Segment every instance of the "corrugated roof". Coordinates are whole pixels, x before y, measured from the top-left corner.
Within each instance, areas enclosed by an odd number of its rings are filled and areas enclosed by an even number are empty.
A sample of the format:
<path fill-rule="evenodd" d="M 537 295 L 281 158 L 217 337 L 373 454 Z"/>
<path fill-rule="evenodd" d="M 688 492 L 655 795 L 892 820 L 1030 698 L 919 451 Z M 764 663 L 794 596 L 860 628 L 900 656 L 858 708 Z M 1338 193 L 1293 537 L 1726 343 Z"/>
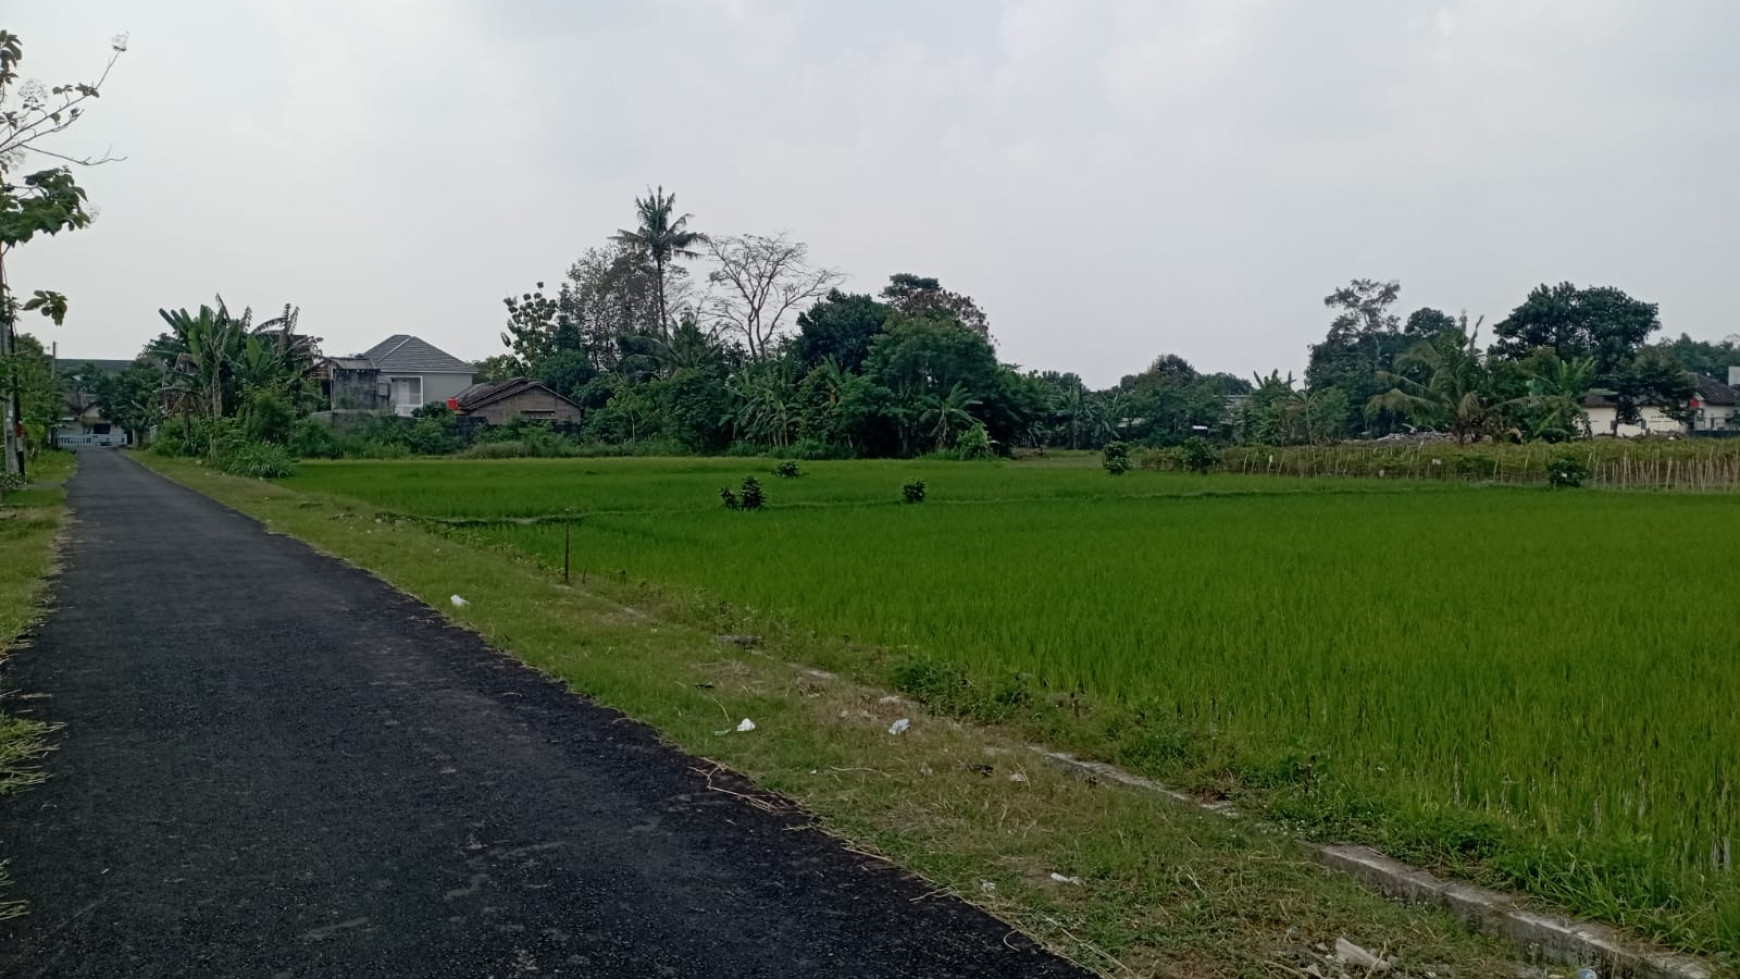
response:
<path fill-rule="evenodd" d="M 456 396 L 456 401 L 460 410 L 471 411 L 530 390 L 541 390 L 578 408 L 578 404 L 539 381 L 523 377 L 518 377 L 506 380 L 472 385 Z"/>
<path fill-rule="evenodd" d="M 392 336 L 361 355 L 383 371 L 397 373 L 474 373 L 473 365 L 452 356 L 415 336 L 402 334 Z"/>

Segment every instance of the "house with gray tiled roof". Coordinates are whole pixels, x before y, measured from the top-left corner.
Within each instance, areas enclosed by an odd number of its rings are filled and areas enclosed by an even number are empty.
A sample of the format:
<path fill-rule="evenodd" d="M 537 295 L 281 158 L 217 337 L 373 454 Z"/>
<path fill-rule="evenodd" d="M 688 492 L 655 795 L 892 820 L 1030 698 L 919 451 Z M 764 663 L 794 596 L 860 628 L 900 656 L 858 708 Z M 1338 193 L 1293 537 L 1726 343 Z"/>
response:
<path fill-rule="evenodd" d="M 407 416 L 425 404 L 447 402 L 472 385 L 474 366 L 447 353 L 415 336 L 401 334 L 392 336 L 361 354 L 329 358 L 321 366 L 322 385 L 332 409 L 390 411 Z"/>

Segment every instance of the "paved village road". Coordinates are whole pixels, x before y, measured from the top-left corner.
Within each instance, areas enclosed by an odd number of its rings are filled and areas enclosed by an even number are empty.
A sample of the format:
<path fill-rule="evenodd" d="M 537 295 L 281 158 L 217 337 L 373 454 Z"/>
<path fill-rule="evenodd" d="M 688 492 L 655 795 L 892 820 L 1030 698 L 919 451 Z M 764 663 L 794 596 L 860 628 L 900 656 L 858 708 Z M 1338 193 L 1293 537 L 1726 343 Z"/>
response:
<path fill-rule="evenodd" d="M 12 707 L 62 724 L 46 784 L 0 802 L 0 850 L 31 913 L 0 925 L 0 975 L 119 977 L 535 977 L 1082 976 L 964 903 L 924 896 L 926 885 L 849 852 L 823 834 L 706 788 L 689 757 L 659 744 L 647 729 L 564 691 L 378 581 L 170 482 L 114 451 L 88 450 L 69 489 L 75 518 L 54 610 L 7 670 L 11 690 L 48 696 L 12 701 Z"/>

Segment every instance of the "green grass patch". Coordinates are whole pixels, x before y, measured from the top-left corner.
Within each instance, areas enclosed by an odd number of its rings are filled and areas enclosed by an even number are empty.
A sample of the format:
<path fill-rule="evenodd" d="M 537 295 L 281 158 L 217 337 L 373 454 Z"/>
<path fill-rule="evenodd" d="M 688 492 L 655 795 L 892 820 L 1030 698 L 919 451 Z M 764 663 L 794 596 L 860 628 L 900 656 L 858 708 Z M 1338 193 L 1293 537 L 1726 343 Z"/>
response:
<path fill-rule="evenodd" d="M 74 471 L 75 459 L 71 453 L 54 452 L 33 459 L 27 488 L 0 496 L 0 658 L 4 657 L 38 616 L 53 560 L 57 536 L 65 518 L 64 484 Z M 0 795 L 9 794 L 41 780 L 36 764 L 47 747 L 45 740 L 49 725 L 16 717 L 4 710 L 4 700 L 11 692 L 0 689 Z M 23 912 L 23 902 L 0 899 L 0 920 Z M 8 883 L 0 866 L 0 890 Z"/>
<path fill-rule="evenodd" d="M 234 479 L 179 460 L 149 459 L 152 467 L 381 576 L 573 688 L 652 724 L 683 749 L 731 766 L 804 805 L 831 832 L 921 874 L 942 890 L 977 903 L 1106 975 L 1214 976 L 1295 974 L 1340 936 L 1397 954 L 1402 975 L 1506 975 L 1515 973 L 1514 952 L 1465 931 L 1448 916 L 1393 904 L 1315 866 L 1285 836 L 1182 809 L 1121 786 L 1085 783 L 1051 768 L 1025 747 L 1028 730 L 982 710 L 987 723 L 963 725 L 855 677 L 899 674 L 916 687 L 938 691 L 978 682 L 970 668 L 944 660 L 930 669 L 908 655 L 771 619 L 679 583 L 652 585 L 588 559 L 591 573 L 564 587 L 546 558 L 492 537 L 493 528 L 440 529 L 318 491 L 317 476 L 350 477 L 345 468 L 310 465 L 286 485 Z M 951 509 L 938 503 L 881 505 L 909 477 L 935 478 L 908 465 L 870 466 L 862 488 L 814 486 L 866 520 Z M 712 499 L 719 481 L 756 473 L 754 461 L 702 466 L 685 482 L 674 473 L 692 464 L 653 461 L 648 479 L 677 482 L 672 492 Z M 718 516 L 769 531 L 792 514 L 832 511 L 817 499 L 812 506 Z M 469 485 L 494 488 L 497 512 L 510 509 L 500 498 L 525 488 L 501 482 L 493 463 L 472 463 L 491 476 Z M 764 479 L 776 503 L 828 468 L 817 462 L 811 474 L 791 481 Z M 715 635 L 760 628 L 765 643 L 751 650 L 715 641 Z M 579 486 L 588 461 L 519 471 L 546 473 Z M 437 480 L 475 479 L 474 472 L 407 464 Z M 624 505 L 649 502 L 631 489 L 609 489 L 606 495 Z M 983 492 L 1003 496 L 994 467 L 984 470 Z M 907 733 L 892 737 L 887 728 L 900 716 L 913 721 Z M 758 724 L 751 735 L 730 733 L 743 716 Z M 540 505 L 561 507 L 570 497 L 554 494 Z M 1081 878 L 1081 884 L 1057 883 L 1051 873 Z M 454 593 L 470 603 L 455 610 L 446 599 Z M 817 676 L 815 665 L 851 675 Z"/>
<path fill-rule="evenodd" d="M 1740 498 L 1726 495 L 1651 495 L 1420 482 L 1134 472 L 1118 478 L 1071 465 L 888 461 L 807 464 L 801 479 L 767 480 L 768 509 L 734 514 L 717 506 L 717 487 L 771 468 L 758 459 L 310 464 L 288 486 L 355 498 L 393 513 L 480 522 L 451 532 L 559 567 L 568 512 L 575 573 L 647 582 L 729 608 L 761 629 L 811 637 L 804 658 L 867 683 L 898 687 L 957 717 L 1016 724 L 1031 736 L 1239 802 L 1316 838 L 1368 840 L 1400 855 L 1531 892 L 1696 950 L 1740 952 L 1740 887 L 1732 870 L 1740 690 L 1734 634 L 1740 591 L 1696 569 L 1740 548 Z M 900 505 L 899 486 L 916 477 L 929 488 L 923 505 Z"/>

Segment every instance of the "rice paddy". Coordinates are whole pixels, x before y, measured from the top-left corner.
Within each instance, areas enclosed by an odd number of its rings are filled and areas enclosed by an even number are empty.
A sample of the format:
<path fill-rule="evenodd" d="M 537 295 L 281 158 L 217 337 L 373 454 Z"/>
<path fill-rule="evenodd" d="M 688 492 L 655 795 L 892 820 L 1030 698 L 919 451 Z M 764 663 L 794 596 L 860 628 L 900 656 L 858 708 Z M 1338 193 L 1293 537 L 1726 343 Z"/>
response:
<path fill-rule="evenodd" d="M 768 460 L 569 460 L 353 462 L 307 464 L 288 487 L 355 498 L 388 513 L 479 523 L 453 531 L 560 566 L 569 513 L 575 573 L 623 573 L 863 648 L 868 672 L 959 713 L 1025 725 L 1039 736 L 1220 795 L 1317 835 L 1367 839 L 1409 856 L 1507 883 L 1702 951 L 1740 952 L 1740 894 L 1732 869 L 1740 724 L 1740 589 L 1725 569 L 1740 547 L 1740 497 L 1152 472 L 1110 477 L 1094 468 L 1024 463 L 813 462 L 800 479 L 775 479 Z M 717 490 L 752 474 L 765 485 L 770 507 L 756 514 L 724 511 Z M 927 503 L 901 504 L 902 483 L 925 480 Z"/>

